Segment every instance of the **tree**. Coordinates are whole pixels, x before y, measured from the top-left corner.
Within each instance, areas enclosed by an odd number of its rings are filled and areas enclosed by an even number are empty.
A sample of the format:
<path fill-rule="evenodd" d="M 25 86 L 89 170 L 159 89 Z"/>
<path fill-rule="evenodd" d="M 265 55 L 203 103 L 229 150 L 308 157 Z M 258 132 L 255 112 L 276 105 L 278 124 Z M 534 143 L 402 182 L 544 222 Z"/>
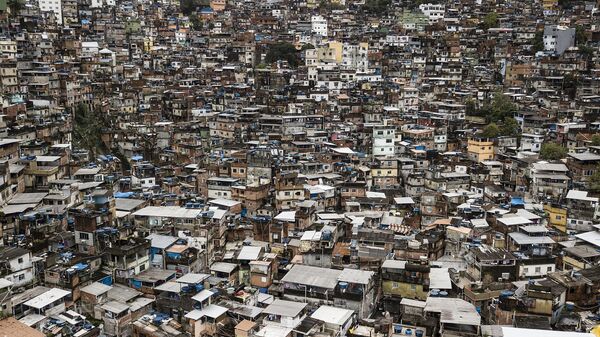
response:
<path fill-rule="evenodd" d="M 385 12 L 391 4 L 391 0 L 366 0 L 364 6 L 363 4 L 363 9 L 368 12 L 370 13 L 377 14 L 381 14 Z"/>
<path fill-rule="evenodd" d="M 203 23 L 199 16 L 195 14 L 191 14 L 190 17 L 190 21 L 194 30 L 198 31 L 202 30 L 203 26 Z"/>
<path fill-rule="evenodd" d="M 76 147 L 88 150 L 91 154 L 93 156 L 100 153 L 104 153 L 108 152 L 105 144 L 102 140 L 102 129 L 107 126 L 106 120 L 99 114 L 89 110 L 88 106 L 81 104 L 75 109 L 73 132 L 73 140 Z"/>
<path fill-rule="evenodd" d="M 572 0 L 558 0 L 558 6 L 562 8 L 563 9 L 571 9 L 573 5 L 572 2 Z"/>
<path fill-rule="evenodd" d="M 558 160 L 563 158 L 566 156 L 567 152 L 566 148 L 557 143 L 551 142 L 546 142 L 548 143 L 543 143 L 540 152 L 540 158 L 546 160 Z"/>
<path fill-rule="evenodd" d="M 465 103 L 465 109 L 466 115 L 473 116 L 477 116 L 479 113 L 476 106 L 476 101 L 472 98 L 468 98 Z"/>
<path fill-rule="evenodd" d="M 277 42 L 279 43 L 271 44 L 269 47 L 265 60 L 268 63 L 272 63 L 281 60 L 287 61 L 290 66 L 295 67 L 299 64 L 299 59 L 298 52 L 295 47 L 295 46 L 290 43 L 286 42 Z"/>
<path fill-rule="evenodd" d="M 578 78 L 574 75 L 570 73 L 567 73 L 563 78 L 563 91 L 571 100 L 575 99 L 577 90 L 578 82 Z"/>
<path fill-rule="evenodd" d="M 499 128 L 500 135 L 505 136 L 515 137 L 519 135 L 520 133 L 520 128 L 518 123 L 515 118 L 510 117 L 506 117 L 502 122 Z"/>
<path fill-rule="evenodd" d="M 495 138 L 499 136 L 500 134 L 500 129 L 496 123 L 489 123 L 483 130 L 480 135 L 481 137 L 488 138 Z"/>
<path fill-rule="evenodd" d="M 506 118 L 498 125 L 497 123 L 493 122 L 489 124 L 484 128 L 480 134 L 481 137 L 490 138 L 495 138 L 501 136 L 509 136 L 513 137 L 518 136 L 519 132 L 519 127 L 518 123 L 515 119 L 511 117 L 512 118 Z"/>
<path fill-rule="evenodd" d="M 315 46 L 310 43 L 308 43 L 304 44 L 301 48 L 301 51 L 303 51 L 311 49 L 315 49 Z"/>
<path fill-rule="evenodd" d="M 181 12 L 185 15 L 191 15 L 191 14 L 196 12 L 198 7 L 206 7 L 210 6 L 210 1 L 208 0 L 181 0 L 180 4 L 180 8 Z"/>
<path fill-rule="evenodd" d="M 321 0 L 319 4 L 319 8 L 323 11 L 327 11 L 327 12 L 335 10 L 341 10 L 345 9 L 345 6 L 340 3 L 333 2 L 330 0 Z"/>
<path fill-rule="evenodd" d="M 496 92 L 493 97 L 492 101 L 488 106 L 484 108 L 484 111 L 487 112 L 486 118 L 488 119 L 488 122 L 498 122 L 503 120 L 506 118 L 512 118 L 517 109 L 516 104 L 512 103 L 510 99 L 501 92 Z"/>
<path fill-rule="evenodd" d="M 24 7 L 25 6 L 23 1 L 21 0 L 10 0 L 7 2 L 7 6 L 10 10 L 10 16 L 14 17 L 18 15 L 18 14 Z"/>
<path fill-rule="evenodd" d="M 600 193 L 600 167 L 599 167 L 594 174 L 591 175 L 589 181 L 589 188 L 590 192 L 595 193 Z"/>
<path fill-rule="evenodd" d="M 593 135 L 591 139 L 591 144 L 594 146 L 600 146 L 600 135 L 596 134 L 597 135 Z"/>
<path fill-rule="evenodd" d="M 587 37 L 586 32 L 584 27 L 580 25 L 576 26 L 575 40 L 575 44 L 578 46 L 582 45 L 586 45 L 587 41 Z"/>
<path fill-rule="evenodd" d="M 537 31 L 532 42 L 533 46 L 533 51 L 536 52 L 542 51 L 544 50 L 543 35 L 543 31 Z"/>
<path fill-rule="evenodd" d="M 498 14 L 494 12 L 490 12 L 484 17 L 482 25 L 482 28 L 486 30 L 490 28 L 494 28 L 498 27 Z"/>

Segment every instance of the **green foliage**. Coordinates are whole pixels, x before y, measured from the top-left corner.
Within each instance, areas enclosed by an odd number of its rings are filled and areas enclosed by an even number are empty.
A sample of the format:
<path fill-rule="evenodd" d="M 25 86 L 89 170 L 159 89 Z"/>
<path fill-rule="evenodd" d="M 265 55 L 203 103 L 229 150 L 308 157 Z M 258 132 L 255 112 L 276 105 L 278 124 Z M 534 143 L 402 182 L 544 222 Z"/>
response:
<path fill-rule="evenodd" d="M 583 45 L 579 45 L 581 46 L 578 46 L 580 54 L 586 59 L 589 60 L 593 57 L 594 52 L 594 48 Z"/>
<path fill-rule="evenodd" d="M 579 46 L 580 45 L 585 45 L 587 42 L 587 37 L 584 26 L 579 25 L 577 26 L 576 27 L 575 40 L 575 44 Z"/>
<path fill-rule="evenodd" d="M 269 49 L 266 55 L 265 61 L 268 63 L 272 63 L 281 60 L 287 61 L 290 66 L 295 67 L 299 64 L 299 59 L 298 52 L 295 47 L 295 46 L 290 43 L 286 42 L 279 42 L 269 46 Z"/>
<path fill-rule="evenodd" d="M 101 138 L 102 134 L 102 129 L 108 125 L 101 114 L 89 110 L 87 106 L 81 103 L 75 110 L 74 120 L 73 135 L 75 146 L 82 149 L 88 150 L 92 156 L 96 156 L 98 154 L 108 152 L 106 146 Z"/>
<path fill-rule="evenodd" d="M 195 14 L 191 14 L 189 18 L 193 29 L 197 31 L 198 31 L 202 30 L 203 26 L 203 23 L 199 16 Z"/>
<path fill-rule="evenodd" d="M 593 135 L 591 139 L 591 144 L 594 146 L 600 146 L 600 135 L 596 134 L 597 135 Z"/>
<path fill-rule="evenodd" d="M 568 9 L 572 8 L 573 4 L 572 5 L 573 0 L 558 0 L 558 6 L 564 9 Z"/>
<path fill-rule="evenodd" d="M 546 160 L 558 160 L 563 158 L 567 155 L 567 151 L 565 147 L 564 147 L 559 144 L 552 142 L 543 143 L 540 152 L 540 158 Z"/>
<path fill-rule="evenodd" d="M 10 10 L 10 15 L 13 17 L 17 15 L 25 6 L 25 5 L 24 1 L 20 0 L 8 0 L 7 2 L 7 6 Z"/>
<path fill-rule="evenodd" d="M 474 116 L 472 115 L 477 115 L 478 113 L 475 100 L 471 98 L 470 98 L 466 100 L 465 105 L 465 110 L 467 115 Z"/>
<path fill-rule="evenodd" d="M 303 51 L 311 49 L 315 49 L 315 46 L 309 43 L 306 43 L 308 44 L 304 44 L 301 48 L 301 51 Z"/>
<path fill-rule="evenodd" d="M 180 8 L 181 12 L 185 15 L 189 15 L 197 11 L 198 8 L 211 6 L 210 5 L 210 1 L 208 0 L 181 0 L 180 4 Z"/>
<path fill-rule="evenodd" d="M 339 3 L 335 3 L 330 0 L 321 0 L 319 4 L 319 8 L 326 11 L 338 10 L 342 10 L 346 7 Z"/>
<path fill-rule="evenodd" d="M 481 132 L 480 136 L 486 138 L 495 138 L 501 136 L 509 136 L 513 137 L 518 136 L 519 132 L 519 126 L 517 121 L 513 118 L 506 118 L 498 125 L 497 123 L 493 122 L 487 125 Z"/>
<path fill-rule="evenodd" d="M 500 129 L 496 123 L 489 123 L 483 130 L 480 135 L 481 137 L 488 138 L 493 138 L 498 137 L 500 133 Z"/>
<path fill-rule="evenodd" d="M 543 31 L 538 31 L 536 33 L 532 43 L 533 45 L 533 51 L 536 52 L 542 51 L 544 50 L 543 37 Z"/>
<path fill-rule="evenodd" d="M 363 4 L 363 9 L 368 12 L 370 13 L 377 14 L 381 14 L 385 12 L 391 4 L 391 0 L 366 0 L 364 6 Z"/>
<path fill-rule="evenodd" d="M 487 105 L 483 109 L 486 114 L 486 119 L 490 122 L 498 122 L 503 120 L 507 118 L 512 118 L 518 107 L 506 96 L 501 92 L 496 92 L 493 97 L 492 101 Z"/>
<path fill-rule="evenodd" d="M 482 24 L 482 28 L 486 29 L 486 30 L 490 28 L 497 28 L 499 23 L 498 20 L 498 14 L 494 12 L 489 12 L 484 18 Z"/>
<path fill-rule="evenodd" d="M 129 172 L 131 169 L 131 165 L 127 158 L 125 156 L 118 147 L 111 148 L 111 152 L 114 156 L 118 158 L 121 164 L 121 168 L 123 172 Z"/>
<path fill-rule="evenodd" d="M 578 82 L 579 81 L 577 77 L 572 74 L 569 73 L 564 76 L 563 81 L 563 92 L 571 99 L 575 99 L 577 90 Z"/>
<path fill-rule="evenodd" d="M 518 123 L 515 118 L 509 117 L 505 117 L 500 126 L 500 135 L 503 136 L 517 137 L 520 133 L 520 128 Z"/>
<path fill-rule="evenodd" d="M 589 190 L 593 193 L 600 193 L 600 168 L 597 168 L 596 172 L 590 176 L 589 181 Z"/>

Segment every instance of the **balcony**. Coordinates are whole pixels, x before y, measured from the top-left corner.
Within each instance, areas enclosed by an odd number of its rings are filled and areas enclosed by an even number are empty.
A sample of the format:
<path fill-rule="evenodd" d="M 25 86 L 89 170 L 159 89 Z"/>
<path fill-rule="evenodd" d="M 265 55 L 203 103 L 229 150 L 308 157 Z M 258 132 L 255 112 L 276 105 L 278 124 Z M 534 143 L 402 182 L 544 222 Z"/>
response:
<path fill-rule="evenodd" d="M 189 266 L 195 262 L 199 258 L 196 256 L 192 255 L 185 257 L 174 258 L 169 256 L 167 254 L 165 260 L 167 264 L 182 265 Z"/>
<path fill-rule="evenodd" d="M 55 166 L 38 166 L 36 167 L 32 167 L 25 170 L 25 174 L 28 175 L 45 176 L 49 176 L 58 173 L 59 169 L 59 167 Z"/>

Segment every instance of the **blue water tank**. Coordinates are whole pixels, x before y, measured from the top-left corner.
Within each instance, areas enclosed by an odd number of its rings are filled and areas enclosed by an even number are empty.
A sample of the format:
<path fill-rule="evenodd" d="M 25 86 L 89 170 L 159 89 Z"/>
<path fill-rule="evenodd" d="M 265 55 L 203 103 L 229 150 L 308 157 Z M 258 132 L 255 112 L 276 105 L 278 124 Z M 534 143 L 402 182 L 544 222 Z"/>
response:
<path fill-rule="evenodd" d="M 412 335 L 412 330 L 410 329 L 406 329 L 405 331 L 405 335 L 409 336 Z"/>
<path fill-rule="evenodd" d="M 440 291 L 439 293 L 439 297 L 446 297 L 448 296 L 448 292 L 444 291 Z"/>
<path fill-rule="evenodd" d="M 430 296 L 431 297 L 438 297 L 440 292 L 438 291 L 440 290 L 434 289 L 432 291 L 431 289 Z"/>
<path fill-rule="evenodd" d="M 574 310 L 574 306 L 575 306 L 573 302 L 566 302 L 566 310 L 570 312 L 572 312 Z"/>
<path fill-rule="evenodd" d="M 346 282 L 339 282 L 340 289 L 344 290 L 348 288 L 348 283 Z"/>
<path fill-rule="evenodd" d="M 394 333 L 397 333 L 398 334 L 402 332 L 402 326 L 398 324 L 395 324 L 394 327 Z"/>
<path fill-rule="evenodd" d="M 416 330 L 415 333 L 416 337 L 423 337 L 423 335 L 424 335 L 422 330 Z"/>

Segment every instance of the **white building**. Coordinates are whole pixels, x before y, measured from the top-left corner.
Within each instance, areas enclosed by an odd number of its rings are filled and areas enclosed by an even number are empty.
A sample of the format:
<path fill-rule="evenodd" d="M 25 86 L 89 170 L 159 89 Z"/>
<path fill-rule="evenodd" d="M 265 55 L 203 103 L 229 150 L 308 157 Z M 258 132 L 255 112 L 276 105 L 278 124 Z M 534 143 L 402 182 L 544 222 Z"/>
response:
<path fill-rule="evenodd" d="M 62 0 L 38 0 L 38 5 L 41 12 L 52 12 L 55 14 L 57 21 L 58 22 L 62 24 Z"/>
<path fill-rule="evenodd" d="M 0 41 L 0 54 L 4 57 L 8 58 L 9 59 L 14 59 L 16 58 L 17 50 L 17 45 L 16 41 L 8 40 L 4 40 Z"/>
<path fill-rule="evenodd" d="M 25 249 L 18 247 L 7 248 L 0 256 L 0 259 L 2 264 L 1 269 L 3 274 L 3 278 L 13 283 L 15 287 L 23 286 L 33 281 L 34 275 L 34 271 L 31 252 Z"/>
<path fill-rule="evenodd" d="M 83 57 L 94 57 L 98 55 L 100 50 L 100 48 L 98 42 L 90 41 L 86 41 L 81 43 L 81 53 Z"/>
<path fill-rule="evenodd" d="M 353 45 L 344 43 L 342 53 L 342 65 L 347 68 L 356 70 L 362 72 L 366 72 L 368 69 L 368 43 L 360 43 L 357 45 Z"/>
<path fill-rule="evenodd" d="M 328 35 L 328 26 L 326 18 L 320 15 L 315 15 L 311 17 L 311 32 L 314 34 L 319 35 L 325 37 Z"/>
<path fill-rule="evenodd" d="M 522 151 L 537 152 L 535 153 L 540 152 L 542 143 L 543 143 L 544 139 L 544 135 L 529 134 L 523 133 L 521 138 L 521 142 L 520 149 Z"/>
<path fill-rule="evenodd" d="M 545 26 L 543 38 L 544 48 L 545 51 L 560 55 L 566 50 L 571 47 L 575 46 L 575 35 L 576 31 L 574 28 L 570 28 L 563 26 L 552 25 L 554 26 Z"/>
<path fill-rule="evenodd" d="M 372 152 L 374 156 L 393 156 L 395 153 L 395 128 L 392 126 L 380 125 L 373 127 L 372 140 L 373 138 Z"/>
<path fill-rule="evenodd" d="M 99 8 L 103 6 L 115 6 L 115 0 L 92 0 L 91 3 L 91 8 Z"/>
<path fill-rule="evenodd" d="M 419 8 L 423 14 L 427 16 L 430 24 L 437 22 L 444 19 L 445 11 L 445 5 L 443 4 L 436 4 L 429 3 L 425 4 L 420 4 Z"/>
<path fill-rule="evenodd" d="M 410 112 L 414 112 L 418 111 L 419 105 L 419 89 L 412 87 L 403 87 L 400 91 L 400 97 L 398 103 L 398 108 L 404 113 Z"/>

